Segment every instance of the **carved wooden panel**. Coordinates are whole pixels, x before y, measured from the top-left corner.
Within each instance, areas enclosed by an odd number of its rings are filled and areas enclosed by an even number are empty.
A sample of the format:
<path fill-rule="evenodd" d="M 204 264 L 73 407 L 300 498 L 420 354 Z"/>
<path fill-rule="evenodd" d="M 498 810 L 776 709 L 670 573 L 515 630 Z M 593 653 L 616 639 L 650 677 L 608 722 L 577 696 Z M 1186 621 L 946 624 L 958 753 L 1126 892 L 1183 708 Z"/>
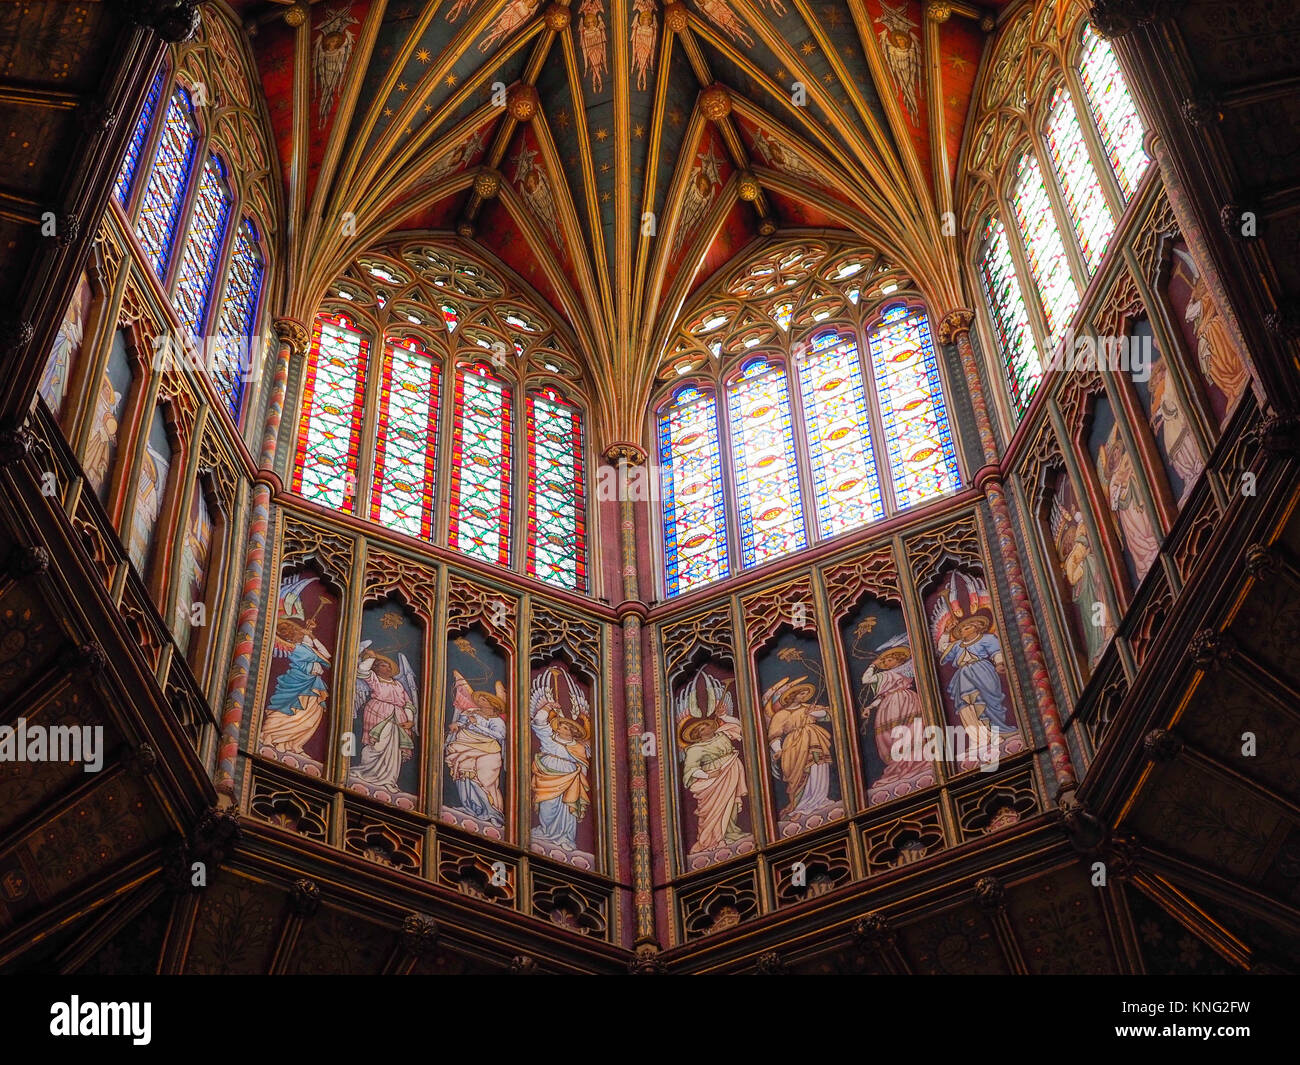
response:
<path fill-rule="evenodd" d="M 543 664 L 560 651 L 566 652 L 576 665 L 586 670 L 593 679 L 600 675 L 600 644 L 601 626 L 592 620 L 580 618 L 557 609 L 546 603 L 534 601 L 532 605 L 529 634 L 530 646 L 530 662 L 534 665 Z"/>
<path fill-rule="evenodd" d="M 1172 609 L 1174 598 L 1163 570 L 1155 567 L 1151 582 L 1144 591 L 1144 602 L 1136 611 L 1129 637 L 1129 642 L 1139 669 L 1147 658 L 1153 643 Z"/>
<path fill-rule="evenodd" d="M 250 808 L 253 815 L 277 827 L 298 833 L 308 838 L 323 841 L 327 840 L 330 804 L 326 796 L 311 789 L 283 782 L 267 774 L 260 768 L 255 773 Z"/>
<path fill-rule="evenodd" d="M 939 572 L 946 560 L 978 565 L 982 572 L 984 565 L 976 523 L 973 515 L 966 515 L 941 527 L 918 534 L 906 542 L 914 571 L 921 582 Z"/>
<path fill-rule="evenodd" d="M 877 826 L 868 828 L 862 833 L 868 876 L 907 865 L 948 845 L 938 804 L 930 804 L 897 816 Z"/>
<path fill-rule="evenodd" d="M 660 632 L 667 675 L 671 677 L 682 664 L 692 658 L 698 650 L 704 650 L 712 659 L 733 664 L 736 627 L 729 602 L 725 602 L 707 611 L 688 618 L 661 625 Z"/>
<path fill-rule="evenodd" d="M 322 576 L 328 577 L 341 587 L 346 587 L 350 579 L 354 545 L 352 538 L 317 525 L 289 512 L 284 512 L 285 518 L 282 539 L 282 567 L 314 561 Z"/>
<path fill-rule="evenodd" d="M 867 593 L 887 602 L 897 602 L 901 599 L 897 569 L 892 550 L 886 547 L 870 552 L 846 562 L 827 568 L 823 573 L 832 615 L 837 620 Z"/>
<path fill-rule="evenodd" d="M 396 819 L 354 806 L 349 803 L 346 810 L 346 825 L 344 835 L 344 848 L 369 860 L 397 870 L 419 875 L 425 834 L 420 829 L 400 823 Z"/>
<path fill-rule="evenodd" d="M 410 559 L 371 547 L 367 550 L 362 599 L 366 603 L 386 599 L 392 592 L 397 592 L 417 616 L 427 623 L 432 622 L 437 598 L 437 570 Z"/>
<path fill-rule="evenodd" d="M 756 869 L 750 866 L 735 870 L 723 877 L 683 892 L 678 899 L 684 933 L 688 941 L 702 938 L 722 932 L 758 915 L 760 907 Z"/>
<path fill-rule="evenodd" d="M 532 909 L 536 916 L 568 931 L 604 939 L 609 937 L 611 904 L 607 893 L 579 881 L 575 878 L 555 875 L 534 864 L 532 868 Z"/>
<path fill-rule="evenodd" d="M 850 881 L 854 877 L 847 836 L 841 836 L 798 851 L 789 851 L 773 857 L 770 865 L 775 883 L 775 895 L 779 906 L 789 905 L 819 897 Z"/>
<path fill-rule="evenodd" d="M 787 624 L 797 631 L 815 631 L 815 601 L 810 578 L 804 575 L 786 584 L 754 593 L 742 598 L 749 652 L 767 642 L 781 626 Z"/>
<path fill-rule="evenodd" d="M 1039 802 L 1034 788 L 1032 766 L 1027 765 L 1015 773 L 1003 776 L 997 782 L 954 796 L 962 842 L 989 835 L 1015 824 L 1039 810 Z"/>
<path fill-rule="evenodd" d="M 1121 269 L 1112 281 L 1104 296 L 1097 304 L 1092 316 L 1095 330 L 1100 337 L 1118 337 L 1124 334 L 1125 319 L 1145 312 L 1135 280 L 1127 269 Z M 1099 365 L 1109 366 L 1103 352 L 1098 350 Z"/>
<path fill-rule="evenodd" d="M 494 589 L 484 588 L 454 575 L 449 578 L 446 627 L 448 634 L 462 632 L 476 624 L 480 625 L 503 647 L 513 653 L 516 643 L 518 604 L 517 600 Z"/>
<path fill-rule="evenodd" d="M 518 862 L 512 857 L 504 854 L 490 856 L 446 836 L 439 836 L 437 849 L 436 876 L 438 882 L 453 888 L 470 897 L 511 907 L 516 906 L 519 878 Z"/>

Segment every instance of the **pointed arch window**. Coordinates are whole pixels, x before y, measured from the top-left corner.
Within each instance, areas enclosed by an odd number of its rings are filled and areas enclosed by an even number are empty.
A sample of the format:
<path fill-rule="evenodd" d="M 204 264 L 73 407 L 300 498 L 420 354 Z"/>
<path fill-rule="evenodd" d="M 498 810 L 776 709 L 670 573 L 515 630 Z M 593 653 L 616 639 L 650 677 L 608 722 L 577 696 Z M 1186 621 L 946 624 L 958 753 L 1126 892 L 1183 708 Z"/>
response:
<path fill-rule="evenodd" d="M 369 518 L 391 529 L 428 540 L 432 535 L 437 459 L 440 366 L 417 339 L 390 339 L 386 345 L 382 363 L 373 479 Z"/>
<path fill-rule="evenodd" d="M 483 363 L 460 368 L 456 377 L 451 471 L 449 545 L 482 560 L 508 567 L 510 562 L 511 472 L 511 390 Z"/>
<path fill-rule="evenodd" d="M 178 87 L 168 102 L 157 147 L 143 196 L 135 232 L 157 277 L 162 281 L 167 274 L 198 144 L 199 131 L 191 99 L 185 87 Z"/>
<path fill-rule="evenodd" d="M 1059 87 L 1053 96 L 1045 131 L 1045 140 L 1050 152 L 1051 161 L 1062 190 L 1064 202 L 1089 274 L 1094 273 L 1104 256 L 1115 228 L 1115 222 L 1090 155 L 1072 98 L 1064 87 Z"/>
<path fill-rule="evenodd" d="M 125 210 L 129 207 L 137 173 L 159 101 L 166 76 L 165 67 L 160 67 L 153 81 L 134 129 L 116 179 L 114 193 L 119 205 Z"/>
<path fill-rule="evenodd" d="M 659 413 L 657 434 L 662 486 L 665 565 L 668 595 L 676 595 L 725 577 L 729 574 L 727 533 L 715 394 L 688 385 L 677 391 Z"/>
<path fill-rule="evenodd" d="M 743 364 L 739 374 L 728 383 L 726 389 L 737 496 L 741 561 L 746 568 L 787 554 L 806 545 L 787 376 L 783 366 L 758 357 Z"/>
<path fill-rule="evenodd" d="M 550 388 L 527 394 L 528 525 L 527 530 L 527 573 L 553 584 L 578 591 L 585 587 L 585 497 L 582 420 L 580 412 Z"/>
<path fill-rule="evenodd" d="M 1090 23 L 1085 22 L 1082 29 L 1081 44 L 1076 67 L 1085 92 L 1088 105 L 1113 169 L 1126 201 L 1131 199 L 1150 161 L 1143 148 L 1145 132 L 1138 110 L 1130 93 L 1111 45 L 1096 33 Z"/>
<path fill-rule="evenodd" d="M 227 272 L 225 292 L 216 331 L 220 344 L 221 358 L 215 361 L 212 368 L 212 378 L 232 418 L 238 422 L 245 380 L 251 369 L 251 359 L 255 349 L 253 338 L 256 326 L 258 305 L 263 281 L 264 263 L 257 228 L 251 219 L 245 218 L 239 227 Z"/>
<path fill-rule="evenodd" d="M 926 311 L 900 303 L 885 307 L 880 321 L 867 335 L 896 505 L 900 510 L 960 487 L 960 473 L 948 418 L 939 369 Z"/>
<path fill-rule="evenodd" d="M 307 499 L 333 509 L 350 510 L 356 489 L 356 476 L 368 346 L 368 342 L 347 316 L 320 315 L 308 363 L 292 489 Z"/>
<path fill-rule="evenodd" d="M 216 155 L 209 155 L 200 175 L 193 208 L 183 248 L 172 301 L 184 331 L 192 336 L 202 332 L 214 291 L 217 271 L 226 234 L 232 201 L 223 163 Z"/>
<path fill-rule="evenodd" d="M 1071 274 L 1066 251 L 1038 161 L 1030 152 L 1019 161 L 1010 199 L 1025 249 L 1034 283 L 1041 301 L 1049 332 L 1055 337 L 1068 327 L 1079 303 L 1079 293 Z"/>
<path fill-rule="evenodd" d="M 1042 378 L 1042 369 L 1023 294 L 1012 258 L 1005 227 L 997 218 L 989 217 L 982 236 L 982 249 L 978 259 L 978 273 L 992 320 L 995 334 L 1015 412 L 1018 416 L 1024 413 Z"/>
<path fill-rule="evenodd" d="M 857 342 L 852 336 L 831 332 L 814 337 L 810 350 L 798 361 L 800 384 L 819 530 L 825 539 L 884 517 L 880 481 L 871 440 L 868 406 Z"/>

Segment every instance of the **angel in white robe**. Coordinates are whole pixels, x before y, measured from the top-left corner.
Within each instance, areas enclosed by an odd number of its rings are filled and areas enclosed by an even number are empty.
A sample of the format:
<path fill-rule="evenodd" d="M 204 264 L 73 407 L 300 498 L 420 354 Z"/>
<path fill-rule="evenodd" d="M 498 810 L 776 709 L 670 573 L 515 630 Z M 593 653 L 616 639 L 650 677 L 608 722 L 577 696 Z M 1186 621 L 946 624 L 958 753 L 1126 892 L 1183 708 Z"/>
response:
<path fill-rule="evenodd" d="M 397 662 L 370 649 L 370 640 L 362 644 L 357 671 L 355 690 L 357 711 L 362 720 L 361 739 L 363 745 L 360 755 L 350 768 L 350 778 L 376 788 L 397 789 L 402 768 L 413 755 L 418 701 L 418 683 L 413 669 L 405 654 L 398 653 Z"/>

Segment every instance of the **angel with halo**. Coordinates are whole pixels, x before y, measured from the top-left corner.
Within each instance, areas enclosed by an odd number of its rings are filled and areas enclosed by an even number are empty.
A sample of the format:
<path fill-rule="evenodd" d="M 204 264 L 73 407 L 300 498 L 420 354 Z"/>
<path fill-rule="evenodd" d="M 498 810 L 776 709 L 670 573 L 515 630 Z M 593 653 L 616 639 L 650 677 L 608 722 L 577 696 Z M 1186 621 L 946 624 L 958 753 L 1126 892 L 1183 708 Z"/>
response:
<path fill-rule="evenodd" d="M 355 687 L 356 711 L 361 720 L 362 752 L 350 768 L 349 779 L 372 787 L 390 790 L 398 789 L 401 770 L 413 755 L 418 709 L 418 681 L 406 654 L 398 653 L 396 662 L 388 656 L 375 651 L 367 639 L 360 645 Z"/>
<path fill-rule="evenodd" d="M 531 728 L 541 748 L 534 755 L 532 770 L 533 803 L 537 806 L 538 823 L 532 830 L 533 841 L 554 844 L 567 851 L 576 849 L 578 827 L 590 805 L 591 713 L 587 696 L 565 670 L 553 665 L 541 674 L 532 685 L 529 706 Z M 564 698 L 561 694 L 560 678 L 563 682 Z"/>
<path fill-rule="evenodd" d="M 745 770 L 738 749 L 742 736 L 742 725 L 735 712 L 731 693 L 722 681 L 701 670 L 677 697 L 674 710 L 677 723 L 677 738 L 682 750 L 682 783 L 695 800 L 697 839 L 690 852 L 712 851 L 740 841 L 750 835 L 738 824 L 747 790 Z M 698 690 L 702 679 L 705 701 L 701 707 Z"/>
<path fill-rule="evenodd" d="M 322 676 L 330 664 L 330 650 L 314 635 L 317 616 L 331 600 L 321 595 L 311 618 L 306 617 L 302 595 L 306 588 L 319 579 L 315 574 L 289 575 L 282 581 L 278 601 L 279 616 L 276 626 L 273 655 L 288 660 L 288 668 L 276 680 L 274 689 L 267 703 L 261 734 L 262 741 L 276 750 L 306 756 L 305 745 L 315 734 L 324 716 L 329 689 Z"/>
<path fill-rule="evenodd" d="M 495 693 L 473 689 L 464 675 L 453 669 L 453 712 L 445 743 L 444 753 L 445 763 L 456 788 L 460 809 L 478 820 L 501 826 L 505 824 L 504 803 L 501 780 L 507 734 L 508 693 L 503 683 L 496 680 Z"/>

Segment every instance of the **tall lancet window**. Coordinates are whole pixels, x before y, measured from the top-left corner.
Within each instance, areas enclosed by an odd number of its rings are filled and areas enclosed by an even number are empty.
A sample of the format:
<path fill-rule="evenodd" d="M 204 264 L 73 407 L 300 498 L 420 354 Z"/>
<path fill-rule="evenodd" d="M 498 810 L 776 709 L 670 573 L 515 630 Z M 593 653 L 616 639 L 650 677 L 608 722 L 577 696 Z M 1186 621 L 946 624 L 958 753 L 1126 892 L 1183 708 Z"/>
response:
<path fill-rule="evenodd" d="M 116 179 L 114 193 L 119 204 L 125 211 L 129 206 L 141 160 L 166 77 L 166 67 L 160 67 L 149 90 Z"/>
<path fill-rule="evenodd" d="M 184 244 L 173 300 L 183 331 L 191 335 L 201 335 L 215 287 L 217 269 L 227 228 L 232 202 L 223 164 L 217 156 L 211 154 L 204 165 L 197 188 L 194 206 Z"/>
<path fill-rule="evenodd" d="M 739 514 L 741 565 L 746 568 L 800 549 L 806 545 L 787 378 L 784 366 L 759 358 L 748 361 L 726 387 Z"/>
<path fill-rule="evenodd" d="M 879 323 L 871 330 L 868 338 L 896 505 L 901 509 L 959 488 L 960 473 L 946 409 L 937 357 L 932 342 L 928 319 L 925 311 L 899 303 L 886 307 Z"/>
<path fill-rule="evenodd" d="M 428 540 L 432 533 L 435 490 L 439 400 L 439 366 L 417 339 L 390 339 L 386 344 L 380 376 L 378 418 L 369 518 L 388 528 Z"/>
<path fill-rule="evenodd" d="M 307 367 L 297 453 L 292 489 L 309 500 L 334 509 L 350 510 L 356 493 L 356 479 L 368 342 L 347 317 L 320 315 Z"/>
<path fill-rule="evenodd" d="M 456 377 L 451 469 L 449 546 L 477 558 L 503 566 L 510 565 L 511 467 L 511 392 L 509 386 L 482 363 L 461 368 Z"/>
<path fill-rule="evenodd" d="M 1074 229 L 1083 258 L 1089 273 L 1095 272 L 1105 253 L 1115 228 L 1115 223 L 1088 150 L 1085 138 L 1070 94 L 1063 87 L 1057 89 L 1053 98 L 1045 131 L 1045 139 L 1050 150 L 1053 167 L 1062 189 L 1065 205 Z"/>
<path fill-rule="evenodd" d="M 978 259 L 978 269 L 984 294 L 989 308 L 1013 406 L 1017 415 L 1024 413 L 1042 377 L 1042 369 L 1023 294 L 1012 258 L 1005 226 L 990 216 L 982 236 L 982 250 Z"/>
<path fill-rule="evenodd" d="M 579 591 L 585 587 L 585 478 L 581 413 L 551 388 L 527 394 L 528 521 L 527 534 L 527 572 L 550 583 Z"/>
<path fill-rule="evenodd" d="M 198 143 L 198 126 L 190 96 L 184 87 L 178 87 L 168 103 L 157 148 L 141 204 L 136 233 L 158 278 L 165 279 L 169 267 Z"/>
<path fill-rule="evenodd" d="M 662 484 L 666 589 L 670 596 L 685 592 L 729 575 L 726 520 L 715 395 L 688 385 L 678 391 L 659 413 L 657 433 Z"/>
<path fill-rule="evenodd" d="M 798 360 L 799 374 L 820 535 L 828 538 L 883 517 L 884 513 L 880 482 L 871 440 L 868 408 L 857 343 L 851 334 L 832 332 L 815 337 L 809 350 Z"/>
<path fill-rule="evenodd" d="M 1053 343 L 1068 328 L 1079 302 L 1079 294 L 1071 273 L 1063 241 L 1037 159 L 1030 153 L 1026 153 L 1019 162 L 1011 195 L 1011 203 L 1025 248 L 1030 268 L 1042 305 Z"/>
<path fill-rule="evenodd" d="M 253 337 L 257 321 L 257 310 L 263 281 L 264 261 L 256 228 L 251 219 L 246 218 L 239 227 L 226 278 L 226 286 L 216 332 L 221 344 L 222 359 L 212 366 L 212 378 L 233 419 L 238 422 L 245 380 L 252 369 L 251 360 L 256 353 Z"/>
<path fill-rule="evenodd" d="M 1077 69 L 1086 94 L 1088 105 L 1126 200 L 1131 198 L 1150 161 L 1143 148 L 1145 131 L 1135 104 L 1127 86 L 1111 45 L 1097 34 L 1089 23 L 1084 23 Z"/>

